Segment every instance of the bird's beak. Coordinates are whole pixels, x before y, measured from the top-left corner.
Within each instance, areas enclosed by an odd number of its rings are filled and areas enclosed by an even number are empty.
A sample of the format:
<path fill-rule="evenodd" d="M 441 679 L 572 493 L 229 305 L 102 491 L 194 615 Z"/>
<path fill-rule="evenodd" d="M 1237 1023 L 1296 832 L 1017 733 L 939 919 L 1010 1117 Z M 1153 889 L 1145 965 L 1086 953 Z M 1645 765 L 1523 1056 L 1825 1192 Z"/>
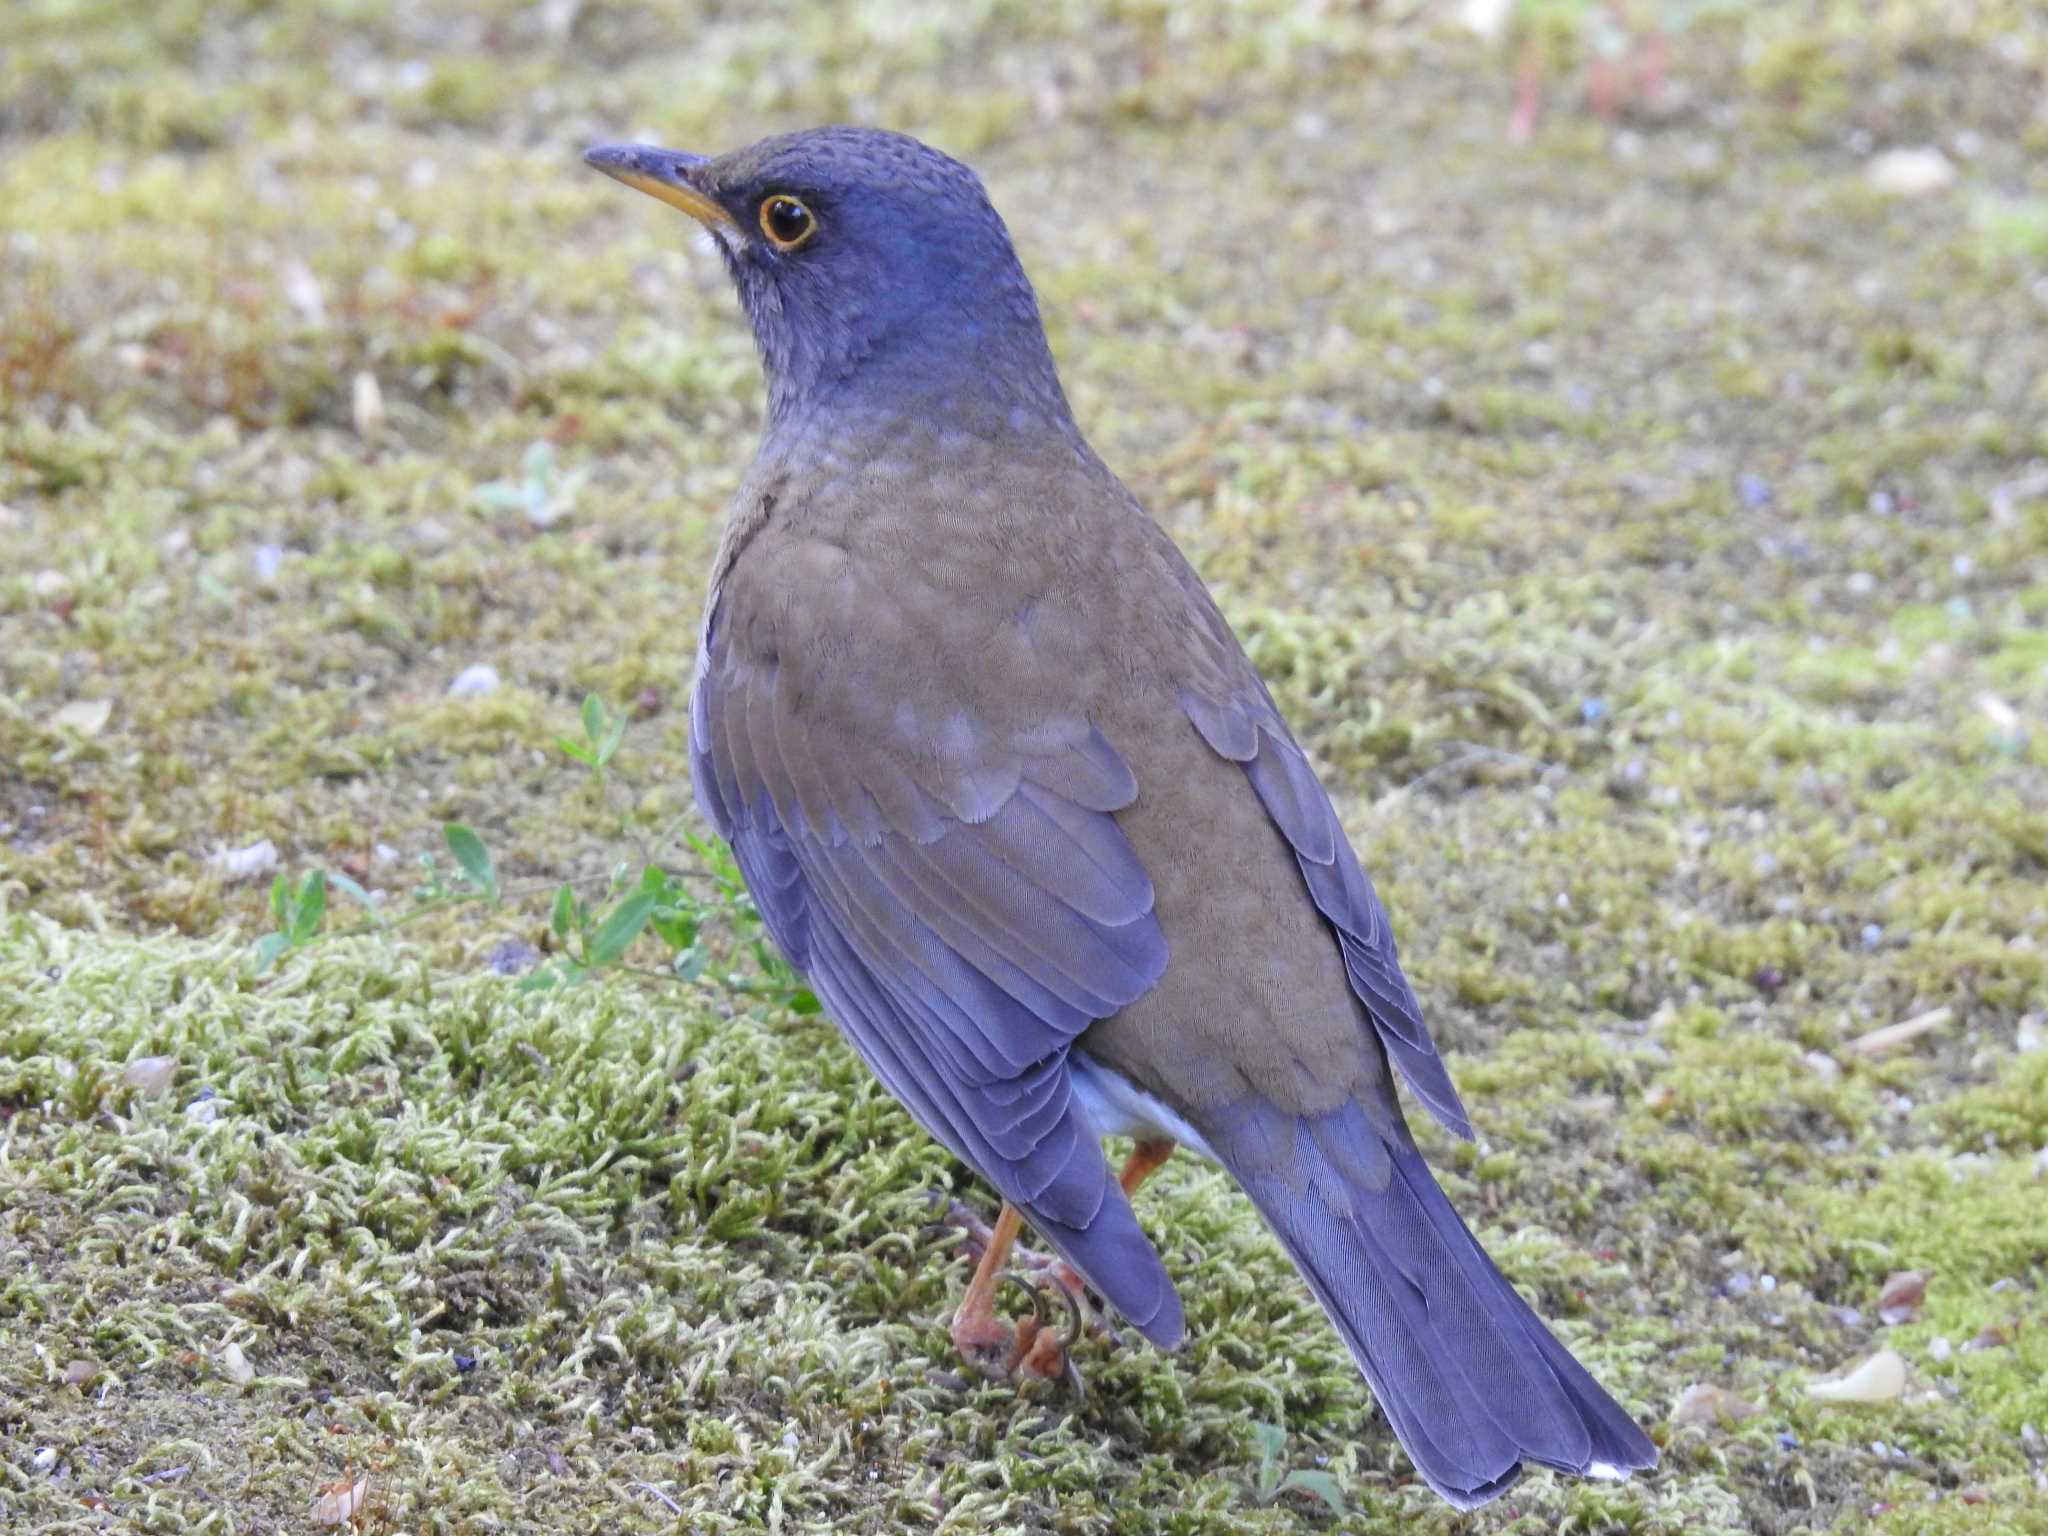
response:
<path fill-rule="evenodd" d="M 692 174 L 709 162 L 703 156 L 643 145 L 615 144 L 595 146 L 584 153 L 585 162 L 624 184 L 682 210 L 709 228 L 737 231 L 737 224 L 727 210 L 695 185 Z"/>

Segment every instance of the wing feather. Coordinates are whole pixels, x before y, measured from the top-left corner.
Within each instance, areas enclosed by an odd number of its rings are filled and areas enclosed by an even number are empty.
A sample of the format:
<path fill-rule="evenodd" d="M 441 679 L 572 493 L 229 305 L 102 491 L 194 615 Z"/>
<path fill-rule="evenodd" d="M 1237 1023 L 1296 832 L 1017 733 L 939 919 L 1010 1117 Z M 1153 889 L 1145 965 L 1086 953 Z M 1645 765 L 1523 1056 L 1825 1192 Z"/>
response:
<path fill-rule="evenodd" d="M 742 660 L 722 647 L 714 609 L 691 703 L 693 780 L 712 820 L 729 840 L 771 937 L 813 985 L 856 1050 L 925 1129 L 1023 1211 L 1034 1227 L 1150 1338 L 1169 1347 L 1179 1342 L 1183 1318 L 1170 1281 L 1104 1160 L 1097 1137 L 1071 1092 L 1067 1053 L 1088 1026 L 1146 993 L 1163 973 L 1168 955 L 1149 880 L 1112 813 L 1136 796 L 1136 779 L 1105 737 L 1083 719 L 1039 721 L 1029 734 L 1008 742 L 962 710 L 943 717 L 927 751 L 899 737 L 918 722 L 905 705 L 885 737 L 829 726 L 808 712 L 809 697 L 773 659 Z"/>
<path fill-rule="evenodd" d="M 1183 709 L 1197 732 L 1217 754 L 1240 764 L 1266 812 L 1292 848 L 1311 897 L 1339 940 L 1353 992 L 1361 1001 L 1388 1056 L 1432 1115 L 1459 1137 L 1473 1138 L 1470 1121 L 1423 1021 L 1420 1006 L 1400 967 L 1391 925 L 1315 772 L 1247 665 L 1248 682 L 1233 696 L 1221 698 L 1191 689 L 1182 694 Z"/>

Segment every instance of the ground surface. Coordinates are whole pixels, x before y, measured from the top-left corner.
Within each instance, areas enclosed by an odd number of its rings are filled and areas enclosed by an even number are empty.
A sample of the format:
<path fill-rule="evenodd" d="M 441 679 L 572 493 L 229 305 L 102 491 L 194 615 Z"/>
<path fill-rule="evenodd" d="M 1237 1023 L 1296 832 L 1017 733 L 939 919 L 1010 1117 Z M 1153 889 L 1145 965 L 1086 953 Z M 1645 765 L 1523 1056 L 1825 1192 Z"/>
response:
<path fill-rule="evenodd" d="M 1482 43 L 1420 6 L 1243 5 L 1223 23 L 1150 2 L 694 9 L 639 3 L 15 3 L 0 61 L 0 1525 L 18 1531 L 298 1531 L 366 1473 L 369 1531 L 2048 1531 L 2048 1024 L 2048 20 L 2032 3 L 1673 5 L 1668 87 L 1589 110 L 1587 74 L 1614 42 L 1588 10 L 1557 0 Z M 758 417 L 754 362 L 714 261 L 676 217 L 577 166 L 582 142 L 631 134 L 713 149 L 773 128 L 847 117 L 916 130 L 981 165 L 1039 283 L 1081 420 L 1210 577 L 1338 794 L 1483 1138 L 1477 1150 L 1431 1143 L 1450 1189 L 1513 1277 L 1666 1447 L 1661 1470 L 1622 1488 L 1534 1479 L 1462 1523 L 1418 1488 L 1319 1313 L 1223 1179 L 1176 1164 L 1143 1202 L 1190 1304 L 1186 1353 L 1084 1350 L 1088 1402 L 952 1380 L 943 1324 L 963 1273 L 927 1213 L 960 1176 L 856 1068 L 824 1021 L 730 989 L 620 976 L 560 994 L 519 993 L 485 961 L 546 940 L 546 889 L 632 856 L 687 806 L 683 694 L 707 554 Z M 448 818 L 484 834 L 511 895 L 378 939 L 332 941 L 251 974 L 268 877 L 238 881 L 210 855 L 270 840 L 290 873 L 324 865 L 403 902 Z M 638 713 L 604 794 L 551 745 L 591 689 Z M 1907 1361 L 1904 1395 L 1873 1406 L 1822 1405 L 1805 1388 L 1890 1345 Z M 1262 1504 L 1260 1423 L 1285 1433 L 1267 1471 L 1327 1468 L 1349 1513 L 1294 1492 Z M 1879 190 L 1887 150 L 1943 152 L 1953 183 L 1916 197 Z M 1679 1394 L 1705 1383 L 1762 1410 L 1741 1423 L 1673 1424 Z M 1546 108 L 1527 145 L 1508 142 L 1520 57 L 1543 62 Z M 1918 1321 L 1879 1323 L 1885 1276 L 1933 1272 Z M 1876 1057 L 1851 1042 L 1938 1009 L 1932 1029 Z M 507 492 L 535 442 L 551 450 L 527 511 Z M 499 687 L 450 695 L 477 664 Z"/>

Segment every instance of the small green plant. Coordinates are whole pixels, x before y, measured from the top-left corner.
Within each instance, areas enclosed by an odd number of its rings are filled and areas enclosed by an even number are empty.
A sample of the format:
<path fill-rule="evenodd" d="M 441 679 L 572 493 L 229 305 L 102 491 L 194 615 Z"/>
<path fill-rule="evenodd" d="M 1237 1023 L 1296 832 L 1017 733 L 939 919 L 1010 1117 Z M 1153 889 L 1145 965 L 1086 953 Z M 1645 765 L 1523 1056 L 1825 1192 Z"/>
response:
<path fill-rule="evenodd" d="M 1301 1493 L 1319 1500 L 1335 1515 L 1343 1517 L 1348 1511 L 1337 1477 L 1327 1471 L 1295 1469 L 1283 1471 L 1282 1458 L 1287 1438 L 1285 1430 L 1276 1425 L 1256 1421 L 1251 1427 L 1260 1449 L 1260 1460 L 1254 1496 L 1261 1505 L 1271 1505 L 1290 1492 Z"/>
<path fill-rule="evenodd" d="M 524 454 L 520 479 L 495 481 L 480 485 L 475 492 L 477 502 L 495 511 L 519 511 L 534 528 L 546 528 L 572 511 L 581 475 L 558 475 L 553 445 L 544 440 L 534 442 Z"/>
<path fill-rule="evenodd" d="M 316 867 L 295 881 L 281 872 L 272 883 L 271 908 L 277 926 L 251 946 L 250 967 L 262 975 L 286 954 L 331 938 L 391 932 L 434 913 L 467 904 L 494 907 L 550 891 L 547 928 L 558 953 L 520 979 L 524 992 L 580 984 L 603 972 L 622 970 L 685 983 L 710 982 L 729 992 L 766 999 L 801 1015 L 818 1011 L 818 1001 L 769 941 L 728 847 L 675 826 L 660 842 L 677 844 L 694 859 L 693 867 L 673 869 L 649 852 L 614 864 L 593 896 L 584 892 L 594 881 L 547 882 L 513 890 L 502 888 L 492 855 L 477 831 L 454 821 L 442 827 L 451 868 L 429 853 L 420 856 L 421 878 L 404 913 L 391 914 L 361 884 L 342 873 Z M 589 769 L 601 789 L 626 732 L 629 716 L 613 712 L 593 693 L 579 710 L 584 738 L 556 737 L 565 756 Z M 326 926 L 330 889 L 346 895 L 367 914 L 362 924 L 341 930 Z M 627 954 L 644 935 L 652 935 L 669 953 L 660 967 L 629 964 Z M 751 956 L 751 972 L 711 964 L 721 954 Z M 706 942 L 711 935 L 723 935 L 723 945 Z"/>
<path fill-rule="evenodd" d="M 556 744 L 566 755 L 588 767 L 600 780 L 623 739 L 628 722 L 627 714 L 610 714 L 599 696 L 593 693 L 586 696 L 580 712 L 585 739 L 580 743 L 566 736 L 556 737 Z"/>

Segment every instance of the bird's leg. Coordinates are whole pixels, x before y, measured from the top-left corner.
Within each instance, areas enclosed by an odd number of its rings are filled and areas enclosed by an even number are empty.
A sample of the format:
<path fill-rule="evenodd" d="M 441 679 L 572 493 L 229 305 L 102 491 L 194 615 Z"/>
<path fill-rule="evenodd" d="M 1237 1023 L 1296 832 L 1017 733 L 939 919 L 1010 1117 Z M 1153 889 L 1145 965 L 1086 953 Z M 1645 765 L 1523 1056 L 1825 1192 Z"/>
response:
<path fill-rule="evenodd" d="M 1007 1272 L 1005 1268 L 1021 1226 L 1021 1216 L 1015 1207 L 1006 1201 L 993 1228 L 985 1230 L 980 1257 L 973 1277 L 953 1320 L 950 1332 L 954 1346 L 965 1362 L 983 1374 L 1000 1379 L 1012 1377 L 1028 1362 L 1040 1331 L 1036 1312 L 1022 1324 L 1013 1326 L 995 1311 L 995 1296 Z"/>
<path fill-rule="evenodd" d="M 1080 1299 L 1086 1283 L 1058 1255 L 1039 1252 L 1013 1240 L 1009 1252 L 1009 1268 L 1032 1275 L 1047 1275 Z M 1120 1172 L 1119 1183 L 1128 1197 L 1134 1197 L 1140 1186 L 1169 1159 L 1176 1146 L 1170 1139 L 1137 1142 Z M 971 1206 L 955 1201 L 948 1206 L 940 1220 L 942 1226 L 958 1228 L 966 1235 L 961 1249 L 968 1258 L 980 1261 L 992 1245 L 996 1234 Z"/>
<path fill-rule="evenodd" d="M 1135 1143 L 1120 1174 L 1119 1182 L 1127 1197 L 1134 1196 L 1141 1185 L 1169 1160 L 1177 1144 L 1170 1139 L 1161 1138 L 1153 1141 L 1140 1140 Z"/>
<path fill-rule="evenodd" d="M 1114 1337 L 1084 1278 L 1058 1255 L 1038 1253 L 1016 1242 L 1021 1226 L 1020 1214 L 1006 1201 L 993 1229 L 985 1225 L 970 1207 L 955 1202 L 943 1220 L 966 1231 L 965 1249 L 978 1255 L 977 1269 L 952 1325 L 953 1342 L 965 1360 L 985 1374 L 1005 1379 L 1023 1373 L 1050 1378 L 1065 1375 L 1079 1387 L 1079 1377 L 1066 1356 L 1064 1343 L 1037 1310 L 1014 1328 L 994 1312 L 994 1294 L 1006 1277 L 1027 1286 L 1040 1282 L 1056 1290 L 1076 1318 L 1075 1334 L 1084 1323 L 1089 1332 Z M 1119 1176 L 1120 1186 L 1129 1197 L 1170 1158 L 1176 1143 L 1164 1139 L 1136 1142 Z"/>

